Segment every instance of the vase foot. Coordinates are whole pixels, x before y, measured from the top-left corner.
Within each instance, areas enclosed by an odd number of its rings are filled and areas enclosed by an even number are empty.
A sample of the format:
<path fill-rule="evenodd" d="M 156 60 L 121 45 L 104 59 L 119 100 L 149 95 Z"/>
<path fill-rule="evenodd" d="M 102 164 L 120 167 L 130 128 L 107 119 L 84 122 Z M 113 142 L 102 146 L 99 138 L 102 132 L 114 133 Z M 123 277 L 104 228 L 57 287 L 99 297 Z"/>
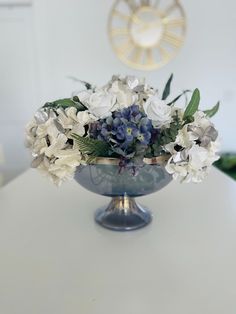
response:
<path fill-rule="evenodd" d="M 144 227 L 149 224 L 152 220 L 152 216 L 149 210 L 146 209 L 137 204 L 134 199 L 127 196 L 120 197 L 114 197 L 108 206 L 97 210 L 95 217 L 96 222 L 101 226 L 108 229 L 116 231 L 130 231 L 139 229 Z"/>

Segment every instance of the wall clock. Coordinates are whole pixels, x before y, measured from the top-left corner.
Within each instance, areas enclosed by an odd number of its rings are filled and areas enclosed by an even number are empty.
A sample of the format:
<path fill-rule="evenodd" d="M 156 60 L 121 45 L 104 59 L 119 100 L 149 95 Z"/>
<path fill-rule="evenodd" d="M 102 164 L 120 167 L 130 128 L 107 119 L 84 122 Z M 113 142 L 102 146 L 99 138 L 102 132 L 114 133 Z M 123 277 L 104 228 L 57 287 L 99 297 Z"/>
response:
<path fill-rule="evenodd" d="M 180 0 L 116 0 L 111 11 L 108 24 L 108 30 L 109 36 L 113 50 L 122 62 L 131 67 L 142 70 L 152 70 L 157 69 L 167 64 L 170 60 L 174 58 L 184 42 L 186 29 L 186 20 L 184 10 L 179 1 Z"/>

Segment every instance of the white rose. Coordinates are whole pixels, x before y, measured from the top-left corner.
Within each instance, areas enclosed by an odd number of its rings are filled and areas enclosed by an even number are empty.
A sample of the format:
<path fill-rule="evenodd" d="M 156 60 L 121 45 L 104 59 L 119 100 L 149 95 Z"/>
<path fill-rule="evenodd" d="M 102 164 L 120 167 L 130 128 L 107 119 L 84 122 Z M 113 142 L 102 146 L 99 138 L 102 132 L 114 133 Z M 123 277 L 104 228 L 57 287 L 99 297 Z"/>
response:
<path fill-rule="evenodd" d="M 89 110 L 91 114 L 100 119 L 102 119 L 108 117 L 111 113 L 116 103 L 116 97 L 115 95 L 104 90 L 98 90 L 90 96 L 89 100 L 87 104 Z"/>
<path fill-rule="evenodd" d="M 166 125 L 170 124 L 171 120 L 172 120 L 171 115 L 171 106 L 169 106 L 164 102 L 166 101 L 161 100 L 155 95 L 156 96 L 152 96 L 149 98 L 147 100 L 143 105 L 144 110 L 150 120 L 154 121 L 153 122 L 154 127 L 162 127 Z"/>

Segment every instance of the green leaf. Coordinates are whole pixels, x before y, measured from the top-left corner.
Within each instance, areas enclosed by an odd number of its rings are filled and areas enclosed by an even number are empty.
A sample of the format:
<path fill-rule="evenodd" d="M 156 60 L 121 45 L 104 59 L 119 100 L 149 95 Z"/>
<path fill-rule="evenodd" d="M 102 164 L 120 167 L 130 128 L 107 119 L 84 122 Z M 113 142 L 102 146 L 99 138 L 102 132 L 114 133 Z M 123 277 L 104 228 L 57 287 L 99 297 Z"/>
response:
<path fill-rule="evenodd" d="M 78 146 L 80 151 L 81 151 L 82 155 L 87 155 L 91 158 L 102 157 L 109 157 L 109 152 L 110 148 L 108 144 L 102 141 L 101 141 L 87 137 L 82 137 L 76 134 L 72 134 L 72 136 Z"/>
<path fill-rule="evenodd" d="M 236 154 L 224 153 L 219 160 L 214 163 L 215 168 L 216 167 L 230 176 L 235 179 L 236 179 Z"/>
<path fill-rule="evenodd" d="M 70 98 L 64 98 L 66 99 L 61 99 L 51 102 L 46 103 L 43 107 L 44 108 L 51 108 L 56 109 L 61 108 L 66 109 L 64 108 L 75 107 L 78 111 L 82 111 L 86 110 L 86 108 L 82 103 L 78 102 L 75 101 Z"/>
<path fill-rule="evenodd" d="M 169 103 L 166 105 L 170 106 L 176 102 L 183 96 L 187 93 L 192 91 L 188 90 L 185 90 L 173 100 Z"/>
<path fill-rule="evenodd" d="M 218 112 L 220 106 L 220 102 L 218 102 L 213 108 L 209 110 L 205 110 L 204 112 L 207 116 L 211 118 L 212 117 Z"/>
<path fill-rule="evenodd" d="M 170 127 L 166 129 L 163 129 L 159 135 L 157 140 L 152 146 L 152 150 L 154 154 L 154 156 L 158 156 L 163 150 L 163 146 L 175 141 L 179 131 L 181 128 L 181 122 L 179 117 L 177 113 L 176 114 L 173 118 L 173 122 L 170 123 Z"/>
<path fill-rule="evenodd" d="M 184 113 L 184 115 L 183 119 L 185 120 L 191 117 L 195 114 L 199 107 L 200 101 L 200 91 L 197 89 L 195 89 L 193 93 L 192 97 Z"/>
<path fill-rule="evenodd" d="M 81 80 L 76 77 L 72 76 L 68 76 L 68 78 L 76 82 L 80 82 L 79 83 L 84 85 L 87 90 L 89 90 L 94 88 L 93 85 L 85 81 Z"/>
<path fill-rule="evenodd" d="M 170 93 L 171 84 L 173 79 L 173 75 L 172 73 L 168 81 L 167 82 L 162 95 L 162 100 L 166 100 Z"/>
<path fill-rule="evenodd" d="M 55 104 L 61 106 L 70 107 L 68 106 L 73 106 L 74 104 L 74 102 L 70 99 L 61 99 L 54 101 Z"/>

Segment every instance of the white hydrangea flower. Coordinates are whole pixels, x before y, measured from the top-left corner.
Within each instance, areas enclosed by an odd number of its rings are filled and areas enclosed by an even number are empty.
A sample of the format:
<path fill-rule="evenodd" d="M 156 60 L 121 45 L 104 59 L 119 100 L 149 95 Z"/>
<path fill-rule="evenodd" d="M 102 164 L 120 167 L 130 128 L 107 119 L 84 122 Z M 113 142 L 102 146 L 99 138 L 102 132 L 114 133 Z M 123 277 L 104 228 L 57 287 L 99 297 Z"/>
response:
<path fill-rule="evenodd" d="M 194 141 L 198 139 L 198 136 L 194 135 L 193 133 L 188 131 L 188 125 L 185 125 L 181 130 L 180 129 L 176 138 L 175 142 L 172 142 L 166 145 L 165 148 L 168 152 L 172 154 L 175 153 L 174 147 L 177 145 L 178 145 L 185 148 L 190 147 L 191 147 Z"/>
<path fill-rule="evenodd" d="M 85 91 L 81 91 L 77 93 L 73 93 L 73 96 L 77 96 L 79 98 L 80 102 L 84 103 L 85 105 L 89 100 L 89 99 L 93 92 L 92 90 L 83 90 Z"/>
<path fill-rule="evenodd" d="M 138 78 L 134 76 L 126 76 L 124 80 L 126 85 L 130 88 L 129 89 L 133 90 L 137 88 L 139 86 L 144 86 L 145 84 L 145 78 Z"/>
<path fill-rule="evenodd" d="M 198 112 L 193 116 L 197 119 L 190 124 L 186 125 L 179 131 L 175 142 L 173 142 L 165 146 L 166 151 L 172 155 L 167 164 L 166 169 L 168 173 L 172 174 L 174 179 L 178 179 L 182 182 L 190 182 L 199 183 L 207 176 L 212 165 L 219 157 L 217 153 L 219 148 L 218 134 L 213 125 L 203 112 Z"/>
<path fill-rule="evenodd" d="M 60 123 L 58 124 L 61 125 L 64 130 L 62 132 L 66 133 L 67 137 L 70 138 L 73 133 L 83 136 L 85 133 L 85 125 L 86 125 L 97 120 L 97 118 L 91 114 L 90 114 L 88 110 L 79 112 L 77 114 L 77 109 L 74 107 L 69 107 L 71 108 L 66 108 L 65 110 L 61 108 L 57 110 L 58 117 L 57 117 L 56 121 Z"/>
<path fill-rule="evenodd" d="M 44 153 L 47 157 L 51 158 L 56 156 L 59 152 L 67 147 L 67 143 L 68 139 L 66 136 L 66 135 L 61 133 L 56 137 L 51 139 L 50 144 L 49 146 L 40 152 L 40 153 Z"/>
<path fill-rule="evenodd" d="M 75 94 L 88 110 L 78 112 L 75 107 L 51 109 L 47 108 L 43 108 L 36 113 L 34 119 L 28 124 L 27 128 L 26 145 L 31 149 L 34 158 L 32 166 L 37 168 L 46 175 L 50 176 L 54 183 L 59 184 L 66 179 L 73 177 L 76 167 L 83 162 L 82 157 L 78 149 L 73 145 L 73 133 L 84 136 L 87 130 L 87 125 L 101 119 L 109 117 L 114 111 L 121 110 L 135 104 L 139 106 L 140 110 L 144 110 L 147 116 L 152 122 L 154 127 L 160 129 L 164 130 L 170 126 L 176 115 L 179 117 L 179 121 L 183 121 L 184 110 L 174 106 L 168 106 L 166 102 L 160 99 L 158 95 L 158 91 L 147 84 L 144 79 L 139 79 L 133 76 L 113 76 L 111 80 L 108 84 L 100 88 L 90 87 L 92 88 L 87 90 L 78 92 Z M 166 170 L 173 175 L 174 178 L 186 182 L 199 182 L 203 180 L 207 174 L 213 162 L 218 159 L 217 153 L 218 147 L 218 134 L 214 126 L 204 112 L 199 111 L 194 114 L 194 122 L 187 124 L 179 131 L 175 141 L 170 143 L 162 149 L 171 154 L 171 158 L 166 166 Z"/>
<path fill-rule="evenodd" d="M 168 173 L 172 174 L 174 179 L 187 183 L 191 182 L 198 183 L 202 182 L 205 179 L 209 172 L 213 163 L 219 158 L 216 153 L 208 149 L 201 147 L 198 145 L 194 145 L 189 149 L 185 149 L 186 160 L 179 160 L 175 159 L 177 155 L 173 155 L 168 162 L 166 169 Z"/>
<path fill-rule="evenodd" d="M 61 108 L 56 110 L 50 109 L 42 109 L 37 112 L 35 118 L 26 126 L 26 146 L 31 149 L 34 159 L 32 163 L 32 167 L 38 168 L 43 174 L 50 177 L 55 184 L 60 185 L 61 182 L 73 177 L 76 167 L 80 165 L 82 156 L 77 148 L 73 146 L 69 140 L 73 138 L 71 136 L 74 132 L 82 137 L 85 133 L 85 125 L 91 122 L 96 121 L 96 117 L 95 117 L 87 111 L 79 112 L 77 114 L 77 108 L 72 107 L 64 109 Z"/>
<path fill-rule="evenodd" d="M 171 106 L 168 106 L 165 101 L 162 100 L 156 95 L 149 97 L 143 105 L 144 110 L 150 120 L 154 121 L 153 122 L 154 127 L 162 127 L 167 126 L 171 123 L 172 119 L 172 111 Z"/>
<path fill-rule="evenodd" d="M 87 110 L 85 111 L 81 111 L 77 113 L 77 122 L 73 127 L 68 135 L 69 138 L 70 136 L 70 134 L 77 134 L 81 136 L 84 136 L 85 134 L 85 126 L 89 124 L 90 123 L 94 122 L 98 120 L 98 118 L 93 115 Z"/>
<path fill-rule="evenodd" d="M 43 125 L 43 123 L 38 125 L 36 133 L 38 139 L 39 138 L 44 138 L 48 136 L 49 138 L 49 140 L 56 138 L 61 132 L 58 128 L 58 125 L 56 125 L 55 120 L 55 118 L 49 118 Z"/>
<path fill-rule="evenodd" d="M 130 106 L 134 103 L 137 98 L 137 96 L 135 99 L 135 96 L 131 89 L 126 85 L 125 85 L 120 81 L 114 81 L 111 87 L 108 92 L 116 96 L 116 105 L 114 109 L 116 110 L 120 110 L 124 108 L 126 108 Z"/>

